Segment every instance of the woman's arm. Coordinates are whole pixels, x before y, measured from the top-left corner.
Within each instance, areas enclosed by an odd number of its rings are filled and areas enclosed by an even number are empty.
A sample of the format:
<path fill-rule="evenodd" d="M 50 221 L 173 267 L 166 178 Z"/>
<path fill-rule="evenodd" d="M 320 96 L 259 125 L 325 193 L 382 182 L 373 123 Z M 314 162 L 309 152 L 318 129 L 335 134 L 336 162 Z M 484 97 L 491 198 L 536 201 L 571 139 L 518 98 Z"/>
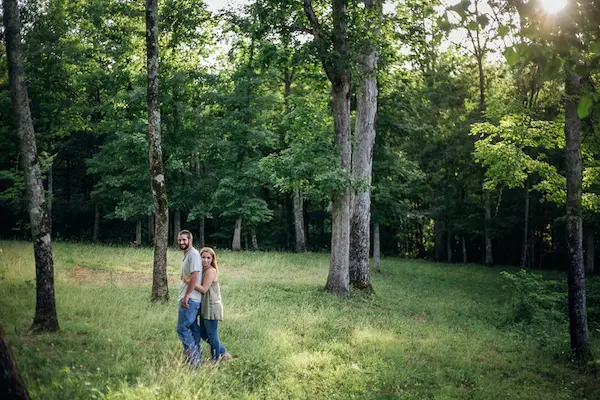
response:
<path fill-rule="evenodd" d="M 195 287 L 195 289 L 203 294 L 206 293 L 212 284 L 216 277 L 216 271 L 214 268 L 210 268 L 204 272 L 204 274 L 203 281 L 201 285 L 197 283 Z"/>

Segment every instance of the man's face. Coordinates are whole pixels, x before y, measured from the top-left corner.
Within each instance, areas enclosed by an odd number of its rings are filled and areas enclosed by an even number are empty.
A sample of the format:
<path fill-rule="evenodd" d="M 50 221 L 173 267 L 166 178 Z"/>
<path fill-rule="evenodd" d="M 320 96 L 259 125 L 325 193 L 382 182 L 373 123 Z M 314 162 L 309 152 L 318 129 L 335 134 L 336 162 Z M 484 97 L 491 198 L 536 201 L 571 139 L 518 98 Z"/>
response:
<path fill-rule="evenodd" d="M 180 247 L 181 250 L 185 251 L 189 248 L 191 244 L 191 240 L 185 235 L 179 235 L 178 238 L 178 243 Z"/>

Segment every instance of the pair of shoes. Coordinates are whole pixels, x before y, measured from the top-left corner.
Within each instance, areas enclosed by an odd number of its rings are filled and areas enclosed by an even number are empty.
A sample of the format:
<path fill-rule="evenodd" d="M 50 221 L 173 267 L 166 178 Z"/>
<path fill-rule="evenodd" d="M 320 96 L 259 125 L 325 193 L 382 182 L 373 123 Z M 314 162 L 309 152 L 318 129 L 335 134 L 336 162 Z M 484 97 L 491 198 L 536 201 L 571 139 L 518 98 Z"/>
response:
<path fill-rule="evenodd" d="M 220 360 L 229 360 L 233 358 L 232 354 L 228 352 L 227 352 L 223 354 L 222 353 Z"/>

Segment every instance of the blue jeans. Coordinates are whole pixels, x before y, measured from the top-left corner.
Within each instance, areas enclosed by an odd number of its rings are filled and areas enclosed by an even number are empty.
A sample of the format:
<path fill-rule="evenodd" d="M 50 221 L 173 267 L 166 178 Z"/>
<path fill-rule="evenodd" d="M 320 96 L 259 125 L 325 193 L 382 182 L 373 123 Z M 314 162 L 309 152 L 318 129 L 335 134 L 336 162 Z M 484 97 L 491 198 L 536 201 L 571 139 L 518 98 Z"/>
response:
<path fill-rule="evenodd" d="M 177 330 L 178 336 L 183 345 L 187 363 L 193 366 L 198 366 L 202 364 L 200 342 L 201 332 L 196 319 L 200 306 L 200 302 L 188 300 L 189 308 L 183 308 L 180 300 L 178 307 L 178 315 Z"/>
<path fill-rule="evenodd" d="M 211 359 L 216 360 L 220 359 L 221 356 L 226 353 L 226 349 L 221 345 L 218 334 L 218 320 L 211 320 L 203 319 L 200 315 L 199 320 L 200 330 L 201 334 L 201 338 L 209 343 L 211 347 Z"/>

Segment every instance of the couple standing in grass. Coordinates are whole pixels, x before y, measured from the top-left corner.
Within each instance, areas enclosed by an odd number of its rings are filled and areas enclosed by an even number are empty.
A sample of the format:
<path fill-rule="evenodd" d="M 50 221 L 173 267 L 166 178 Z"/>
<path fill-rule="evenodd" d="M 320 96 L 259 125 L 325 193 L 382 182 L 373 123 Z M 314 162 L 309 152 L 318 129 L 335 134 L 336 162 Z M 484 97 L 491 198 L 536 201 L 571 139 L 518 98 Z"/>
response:
<path fill-rule="evenodd" d="M 184 230 L 178 233 L 178 242 L 180 247 L 184 252 L 181 274 L 182 278 L 178 300 L 178 311 L 177 334 L 183 345 L 187 363 L 192 366 L 197 367 L 202 364 L 202 356 L 200 342 L 201 338 L 208 342 L 211 348 L 211 360 L 217 363 L 222 359 L 232 358 L 231 356 L 221 344 L 219 340 L 218 329 L 218 322 L 223 319 L 223 310 L 218 279 L 219 273 L 215 251 L 211 248 L 205 247 L 198 251 L 193 246 L 193 236 L 190 231 Z"/>

